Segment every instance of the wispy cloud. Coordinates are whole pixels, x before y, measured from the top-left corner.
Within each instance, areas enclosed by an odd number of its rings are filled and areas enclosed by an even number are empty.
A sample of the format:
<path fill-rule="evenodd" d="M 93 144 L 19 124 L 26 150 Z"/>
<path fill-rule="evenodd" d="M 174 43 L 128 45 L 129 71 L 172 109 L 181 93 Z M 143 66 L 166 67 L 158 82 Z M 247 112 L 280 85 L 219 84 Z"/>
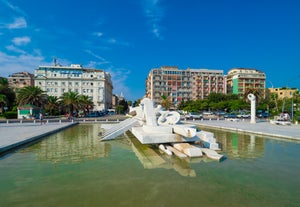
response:
<path fill-rule="evenodd" d="M 95 32 L 92 34 L 98 37 L 102 37 L 103 35 L 103 33 L 101 32 Z"/>
<path fill-rule="evenodd" d="M 109 44 L 115 45 L 119 45 L 127 47 L 131 46 L 131 44 L 127 42 L 118 40 L 115 38 L 110 38 L 105 41 Z"/>
<path fill-rule="evenodd" d="M 161 6 L 160 5 L 160 0 L 143 0 L 143 2 L 144 12 L 147 18 L 149 26 L 151 31 L 154 35 L 157 38 L 161 40 L 163 39 L 163 37 L 161 33 L 162 27 L 160 24 L 162 19 L 164 16 L 164 12 Z"/>
<path fill-rule="evenodd" d="M 0 51 L 0 58 L 1 66 L 0 73 L 1 71 L 1 76 L 7 77 L 11 74 L 17 72 L 23 71 L 27 71 L 31 73 L 34 73 L 34 69 L 35 69 L 40 65 L 46 65 L 50 64 L 44 61 L 44 57 L 39 54 L 32 53 L 34 54 L 22 53 L 23 54 L 12 56 L 14 55 L 9 55 Z"/>
<path fill-rule="evenodd" d="M 6 48 L 9 52 L 10 51 L 22 54 L 26 54 L 26 52 L 25 51 L 18 48 L 13 45 L 8 45 L 10 46 L 6 46 Z"/>
<path fill-rule="evenodd" d="M 24 17 L 18 17 L 20 18 L 15 18 L 13 23 L 7 24 L 6 28 L 7 27 L 9 29 L 16 29 L 25 28 L 27 27 L 27 23 Z"/>
<path fill-rule="evenodd" d="M 105 70 L 111 74 L 111 75 L 114 88 L 114 94 L 120 95 L 122 92 L 127 97 L 130 92 L 129 88 L 127 86 L 126 81 L 131 72 L 130 70 L 123 68 L 117 68 L 111 67 Z"/>
<path fill-rule="evenodd" d="M 24 16 L 26 16 L 25 12 L 18 7 L 12 4 L 6 0 L 1 0 L 1 2 L 7 6 L 7 7 L 15 12 Z"/>
<path fill-rule="evenodd" d="M 104 58 L 96 54 L 89 50 L 85 50 L 85 52 L 89 54 L 95 58 L 101 61 L 99 62 L 100 61 L 94 62 L 96 61 L 91 61 L 90 64 L 93 63 L 94 66 L 99 65 L 106 64 L 110 62 L 108 61 Z"/>
<path fill-rule="evenodd" d="M 19 37 L 13 38 L 12 42 L 16 45 L 19 46 L 23 45 L 27 45 L 31 40 L 30 37 L 26 36 L 22 37 Z"/>

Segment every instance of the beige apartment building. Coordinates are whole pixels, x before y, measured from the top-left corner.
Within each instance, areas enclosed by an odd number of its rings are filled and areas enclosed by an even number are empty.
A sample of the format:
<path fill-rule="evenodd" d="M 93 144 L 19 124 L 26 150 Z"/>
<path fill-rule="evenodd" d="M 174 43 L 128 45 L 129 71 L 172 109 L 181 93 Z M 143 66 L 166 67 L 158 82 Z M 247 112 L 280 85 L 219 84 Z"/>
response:
<path fill-rule="evenodd" d="M 14 73 L 10 75 L 9 75 L 8 79 L 9 87 L 10 87 L 15 91 L 24 87 L 31 86 L 35 85 L 34 84 L 34 75 L 28 72 L 16 72 L 18 73 Z"/>
<path fill-rule="evenodd" d="M 76 92 L 79 94 L 85 95 L 90 97 L 94 104 L 94 110 L 100 111 L 112 108 L 112 91 L 113 87 L 110 74 L 109 73 L 99 69 L 95 69 L 85 68 L 80 65 L 76 64 L 72 64 L 71 66 L 63 66 L 56 64 L 52 66 L 41 66 L 37 69 L 35 69 L 34 76 L 34 82 L 35 86 L 39 86 L 43 90 L 49 95 L 59 97 L 64 93 L 70 91 Z"/>
<path fill-rule="evenodd" d="M 153 100 L 157 103 L 160 103 L 162 99 L 161 96 L 169 97 L 174 105 L 175 106 L 182 101 L 202 99 L 206 99 L 210 93 L 214 92 L 217 93 L 226 93 L 226 83 L 224 75 L 222 70 L 198 69 L 179 69 L 178 67 L 168 66 L 164 66 L 160 68 L 154 68 L 150 71 L 146 80 L 146 97 L 147 97 Z"/>
<path fill-rule="evenodd" d="M 261 95 L 261 96 L 265 98 L 266 92 L 266 77 L 265 73 L 261 71 L 256 69 L 246 68 L 233 68 L 228 71 L 227 78 L 227 93 L 237 94 L 241 97 L 242 97 L 247 93 L 250 91 L 256 91 L 254 90 L 260 91 Z"/>
<path fill-rule="evenodd" d="M 270 88 L 268 89 L 271 94 L 276 94 L 278 98 L 278 99 L 282 99 L 287 98 L 289 99 L 293 97 L 293 95 L 299 90 L 296 88 Z"/>

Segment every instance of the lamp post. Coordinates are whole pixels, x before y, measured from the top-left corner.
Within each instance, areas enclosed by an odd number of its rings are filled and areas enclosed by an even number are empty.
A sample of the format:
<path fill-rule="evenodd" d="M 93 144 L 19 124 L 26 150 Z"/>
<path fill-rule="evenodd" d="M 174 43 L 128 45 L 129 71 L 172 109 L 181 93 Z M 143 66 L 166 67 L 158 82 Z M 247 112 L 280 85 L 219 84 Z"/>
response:
<path fill-rule="evenodd" d="M 294 95 L 293 90 L 291 96 L 292 94 L 292 100 L 291 115 L 291 119 L 293 123 L 294 111 L 293 113 L 294 109 L 293 97 Z M 300 75 L 298 75 L 294 78 L 289 80 L 288 82 L 292 82 L 291 81 L 300 77 Z M 288 90 L 288 87 L 287 88 Z"/>
<path fill-rule="evenodd" d="M 68 83 L 67 87 L 68 91 L 67 89 L 68 97 L 68 113 L 70 116 L 70 91 L 69 87 L 70 81 L 70 76 L 68 73 Z"/>
<path fill-rule="evenodd" d="M 293 118 L 294 114 L 293 113 L 294 110 L 293 105 L 294 107 L 293 100 L 293 92 L 292 95 L 292 106 L 291 111 L 292 109 L 291 115 L 291 119 L 293 123 Z"/>
<path fill-rule="evenodd" d="M 277 103 L 276 97 L 274 96 L 275 105 L 276 105 L 276 111 L 277 111 L 277 114 L 279 110 L 278 110 L 278 104 Z M 272 85 L 272 90 L 274 90 L 274 86 L 273 86 L 273 83 L 271 81 L 269 81 L 271 84 Z M 274 94 L 272 94 L 273 96 Z M 273 92 L 272 92 L 273 93 Z"/>

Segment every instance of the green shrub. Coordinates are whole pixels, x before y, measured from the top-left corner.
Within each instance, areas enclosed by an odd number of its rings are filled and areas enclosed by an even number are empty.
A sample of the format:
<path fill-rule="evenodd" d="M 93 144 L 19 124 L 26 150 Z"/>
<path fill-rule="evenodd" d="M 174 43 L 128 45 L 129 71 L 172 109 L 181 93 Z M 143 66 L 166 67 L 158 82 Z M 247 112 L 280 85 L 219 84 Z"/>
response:
<path fill-rule="evenodd" d="M 13 111 L 8 111 L 10 112 L 5 112 L 4 115 L 5 118 L 8 119 L 16 119 L 17 117 L 17 112 Z"/>

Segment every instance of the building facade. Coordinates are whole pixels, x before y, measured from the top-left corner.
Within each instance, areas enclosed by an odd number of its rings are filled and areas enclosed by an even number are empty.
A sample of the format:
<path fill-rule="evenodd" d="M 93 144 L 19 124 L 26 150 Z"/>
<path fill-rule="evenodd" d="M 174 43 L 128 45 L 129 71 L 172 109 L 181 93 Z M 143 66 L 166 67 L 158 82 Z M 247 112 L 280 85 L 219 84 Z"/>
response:
<path fill-rule="evenodd" d="M 298 92 L 298 89 L 296 88 L 270 88 L 268 89 L 271 94 L 277 94 L 275 95 L 279 98 L 277 99 L 282 99 L 286 98 L 288 99 L 293 98 L 294 94 Z"/>
<path fill-rule="evenodd" d="M 10 75 L 9 75 L 8 79 L 9 87 L 10 87 L 15 91 L 16 91 L 21 88 L 29 86 L 33 86 L 34 84 L 34 75 L 28 72 L 16 72 L 18 73 L 14 73 Z"/>
<path fill-rule="evenodd" d="M 112 91 L 113 87 L 110 74 L 102 70 L 96 69 L 83 68 L 82 66 L 77 64 L 73 64 L 70 66 L 63 66 L 55 64 L 54 66 L 39 66 L 39 68 L 35 70 L 34 77 L 34 82 L 35 86 L 39 86 L 43 90 L 49 95 L 59 97 L 65 93 L 71 91 L 90 97 L 94 104 L 94 110 L 99 111 L 108 109 L 112 107 Z"/>
<path fill-rule="evenodd" d="M 164 67 L 151 69 L 146 80 L 146 94 L 145 96 L 153 100 L 157 103 L 161 103 L 163 95 L 170 98 L 172 102 L 175 106 L 182 101 L 194 100 L 201 99 L 206 99 L 210 93 L 214 92 L 217 93 L 226 93 L 226 82 L 224 77 L 223 70 L 196 69 L 191 69 L 189 68 L 185 70 L 179 69 L 178 67 L 166 66 L 162 66 Z"/>
<path fill-rule="evenodd" d="M 243 97 L 246 93 L 253 91 L 258 91 L 264 99 L 266 95 L 266 77 L 265 73 L 261 71 L 256 69 L 246 68 L 233 68 L 228 71 L 227 78 L 227 92 L 230 93 L 239 95 L 239 97 Z"/>

